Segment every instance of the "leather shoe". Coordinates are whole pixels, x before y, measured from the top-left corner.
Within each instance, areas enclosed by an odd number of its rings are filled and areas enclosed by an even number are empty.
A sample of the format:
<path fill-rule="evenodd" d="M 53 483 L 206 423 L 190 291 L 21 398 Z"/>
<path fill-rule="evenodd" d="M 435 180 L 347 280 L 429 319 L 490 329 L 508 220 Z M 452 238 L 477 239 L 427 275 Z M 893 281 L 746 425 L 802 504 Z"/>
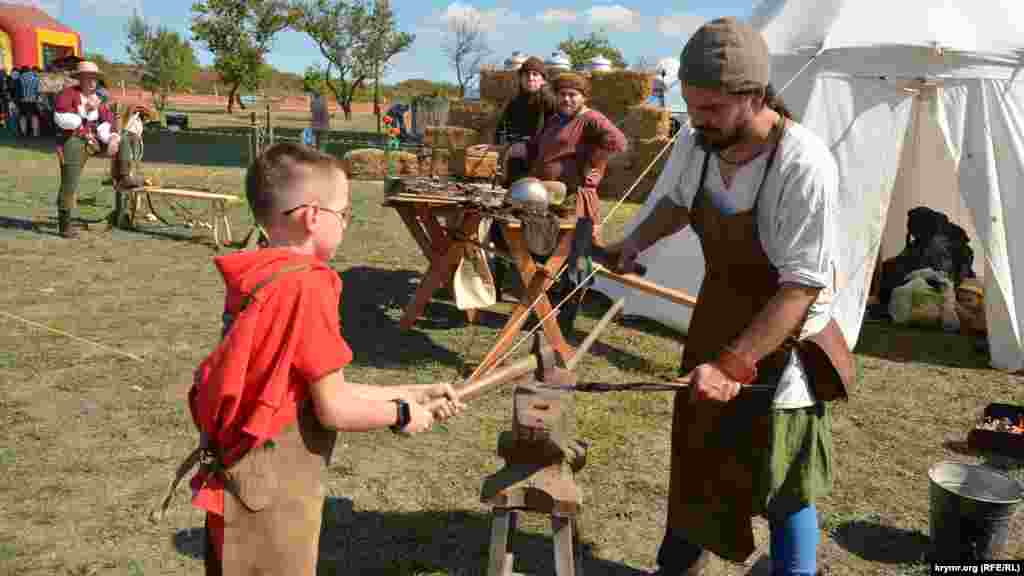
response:
<path fill-rule="evenodd" d="M 652 576 L 701 576 L 710 560 L 710 553 L 705 550 L 700 555 L 686 570 L 660 568 L 659 570 L 649 573 Z"/>

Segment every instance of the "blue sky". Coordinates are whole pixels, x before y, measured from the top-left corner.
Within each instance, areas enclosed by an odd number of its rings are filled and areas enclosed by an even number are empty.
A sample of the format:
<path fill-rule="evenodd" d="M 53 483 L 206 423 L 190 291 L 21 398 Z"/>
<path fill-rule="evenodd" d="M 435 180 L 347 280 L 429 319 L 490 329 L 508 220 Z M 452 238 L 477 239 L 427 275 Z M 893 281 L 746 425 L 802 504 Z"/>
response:
<path fill-rule="evenodd" d="M 391 82 L 412 78 L 454 81 L 455 75 L 441 51 L 447 21 L 470 14 L 478 17 L 487 32 L 494 62 L 499 63 L 515 51 L 546 57 L 569 35 L 582 36 L 593 30 L 604 30 L 630 65 L 642 56 L 653 62 L 663 58 L 677 58 L 686 39 L 704 20 L 723 15 L 748 16 L 754 2 L 750 0 L 692 0 L 685 2 L 660 2 L 629 0 L 458 0 L 392 0 L 400 28 L 416 35 L 416 41 L 409 52 L 398 57 L 384 81 Z M 115 60 L 125 59 L 125 24 L 135 9 L 149 22 L 166 26 L 188 35 L 191 0 L 13 0 L 18 3 L 36 4 L 64 23 L 80 32 L 87 51 L 98 51 Z M 300 33 L 286 32 L 277 37 L 269 62 L 277 68 L 300 73 L 308 65 L 321 61 L 317 47 Z M 201 63 L 208 64 L 212 58 L 205 51 L 197 50 Z"/>

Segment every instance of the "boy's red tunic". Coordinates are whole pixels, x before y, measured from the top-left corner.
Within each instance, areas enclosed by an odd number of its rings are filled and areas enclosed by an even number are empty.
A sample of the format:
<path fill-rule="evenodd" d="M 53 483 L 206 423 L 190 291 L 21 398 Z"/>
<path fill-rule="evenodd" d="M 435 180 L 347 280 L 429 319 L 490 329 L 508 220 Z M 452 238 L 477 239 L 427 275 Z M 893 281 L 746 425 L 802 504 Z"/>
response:
<path fill-rule="evenodd" d="M 257 291 L 255 298 L 263 307 L 255 323 L 235 326 L 246 331 L 231 334 L 231 347 L 210 355 L 198 367 L 188 399 L 194 423 L 223 452 L 223 464 L 228 468 L 251 448 L 274 436 L 297 419 L 298 408 L 308 396 L 310 384 L 347 365 L 352 359 L 351 351 L 341 334 L 339 315 L 341 281 L 336 272 L 314 256 L 299 255 L 289 250 L 272 248 L 232 254 L 214 258 L 226 284 L 225 312 L 237 318 L 244 295 L 282 267 L 303 264 L 310 266 L 310 270 L 286 273 Z M 192 479 L 193 505 L 207 510 L 211 540 L 218 554 L 222 546 L 224 494 L 222 483 L 216 477 L 200 472 Z"/>

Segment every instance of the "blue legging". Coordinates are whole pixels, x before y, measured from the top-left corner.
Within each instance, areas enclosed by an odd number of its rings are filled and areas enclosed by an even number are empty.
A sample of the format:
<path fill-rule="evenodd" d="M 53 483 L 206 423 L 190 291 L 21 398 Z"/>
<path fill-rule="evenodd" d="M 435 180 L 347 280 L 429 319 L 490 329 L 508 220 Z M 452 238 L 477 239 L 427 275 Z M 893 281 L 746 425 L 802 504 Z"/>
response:
<path fill-rule="evenodd" d="M 770 536 L 770 553 L 772 565 L 772 576 L 813 576 L 816 572 L 816 556 L 819 539 L 818 521 L 815 505 L 810 505 L 788 515 L 778 514 L 769 514 Z M 682 572 L 698 557 L 701 551 L 700 547 L 690 543 L 679 533 L 669 529 L 658 553 L 658 562 L 664 572 L 670 574 L 676 571 Z"/>
<path fill-rule="evenodd" d="M 773 576 L 813 576 L 816 571 L 816 553 L 819 540 L 818 520 L 815 505 L 810 505 L 781 518 L 770 517 L 770 552 Z"/>

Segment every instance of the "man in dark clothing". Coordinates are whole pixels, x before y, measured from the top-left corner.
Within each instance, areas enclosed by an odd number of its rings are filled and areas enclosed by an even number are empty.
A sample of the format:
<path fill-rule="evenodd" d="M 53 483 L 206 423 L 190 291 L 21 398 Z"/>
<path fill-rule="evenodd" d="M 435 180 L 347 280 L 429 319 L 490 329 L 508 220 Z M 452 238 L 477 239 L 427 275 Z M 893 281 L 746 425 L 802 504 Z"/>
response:
<path fill-rule="evenodd" d="M 387 109 L 386 116 L 393 118 L 392 119 L 392 125 L 400 129 L 400 138 L 404 140 L 409 136 L 405 125 L 405 114 L 410 110 L 410 106 L 402 103 L 395 103 Z"/>
<path fill-rule="evenodd" d="M 39 95 L 39 76 L 34 70 L 28 67 L 24 67 L 19 78 L 18 102 L 19 110 L 20 126 L 22 135 L 28 136 L 30 126 L 32 137 L 40 137 L 40 123 L 38 99 Z"/>
<path fill-rule="evenodd" d="M 522 64 L 518 71 L 519 91 L 516 97 L 506 106 L 498 123 L 495 140 L 499 144 L 512 144 L 526 141 L 540 133 L 547 118 L 557 112 L 557 103 L 555 95 L 547 86 L 546 72 L 542 61 L 536 57 L 531 57 Z M 507 154 L 505 167 L 506 185 L 525 176 L 528 170 L 524 152 L 514 147 Z"/>
<path fill-rule="evenodd" d="M 547 85 L 546 72 L 543 62 L 538 57 L 529 57 L 518 69 L 519 90 L 517 96 L 506 105 L 498 122 L 494 140 L 496 144 L 505 146 L 527 141 L 542 130 L 546 118 L 557 112 L 556 97 Z M 503 166 L 504 184 L 507 188 L 515 181 L 528 175 L 528 166 L 525 155 L 525 150 L 512 146 L 505 155 Z M 502 298 L 502 288 L 510 265 L 495 258 L 493 262 L 493 272 L 496 289 L 496 297 L 499 302 Z M 507 250 L 507 245 L 498 227 L 493 227 L 491 239 L 498 248 Z"/>

